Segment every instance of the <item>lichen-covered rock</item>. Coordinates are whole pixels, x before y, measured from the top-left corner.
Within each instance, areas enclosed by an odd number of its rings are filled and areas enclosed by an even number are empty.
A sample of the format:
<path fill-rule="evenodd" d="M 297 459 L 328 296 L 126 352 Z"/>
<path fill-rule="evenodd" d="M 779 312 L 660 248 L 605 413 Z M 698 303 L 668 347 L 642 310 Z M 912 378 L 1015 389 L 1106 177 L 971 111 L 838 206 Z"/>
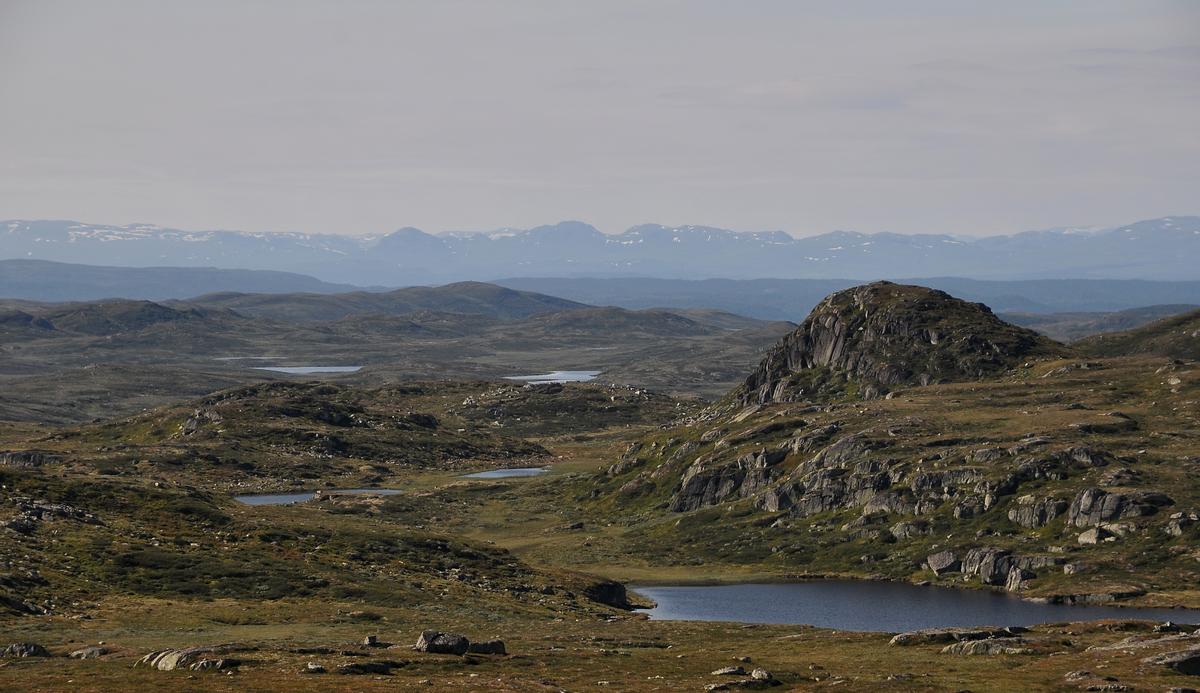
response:
<path fill-rule="evenodd" d="M 1008 551 L 994 548 L 987 547 L 973 549 L 968 552 L 962 564 L 962 573 L 969 575 L 979 575 L 984 585 L 1004 585 L 1012 566 L 1013 560 Z"/>
<path fill-rule="evenodd" d="M 1190 648 L 1183 650 L 1179 650 L 1160 654 L 1141 659 L 1142 663 L 1160 665 L 1189 676 L 1200 676 L 1200 648 Z"/>
<path fill-rule="evenodd" d="M 897 634 L 888 643 L 892 646 L 905 646 L 979 640 L 1012 635 L 1014 631 L 1006 629 L 954 628 L 939 628 L 914 631 Z"/>
<path fill-rule="evenodd" d="M 1174 504 L 1172 500 L 1164 494 L 1157 492 L 1140 492 L 1128 495 L 1112 493 L 1098 488 L 1087 488 L 1078 492 L 1069 509 L 1069 522 L 1077 527 L 1096 526 L 1102 523 L 1132 517 L 1139 517 L 1154 514 L 1158 507 Z"/>
<path fill-rule="evenodd" d="M 1023 642 L 1020 638 L 1010 639 L 980 640 L 957 642 L 947 646 L 940 651 L 944 654 L 977 655 L 1024 654 L 1032 653 L 1031 649 L 1017 646 Z"/>
<path fill-rule="evenodd" d="M 912 522 L 900 522 L 893 526 L 890 531 L 897 540 L 905 540 L 917 536 L 925 536 L 930 534 L 930 530 Z"/>
<path fill-rule="evenodd" d="M 1112 533 L 1101 527 L 1094 527 L 1081 533 L 1077 540 L 1080 545 L 1093 545 L 1113 537 Z"/>
<path fill-rule="evenodd" d="M 1026 581 L 1036 579 L 1036 574 L 1019 566 L 1014 565 L 1010 569 L 1005 585 L 1006 591 L 1015 592 L 1024 589 Z"/>
<path fill-rule="evenodd" d="M 1010 521 L 1027 528 L 1037 528 L 1047 526 L 1061 514 L 1068 509 L 1068 504 L 1062 501 L 1049 500 L 1009 510 L 1008 517 Z"/>
<path fill-rule="evenodd" d="M 165 671 L 187 668 L 207 655 L 217 654 L 246 649 L 244 645 L 234 644 L 220 644 L 222 645 L 202 646 L 189 648 L 167 649 L 149 653 L 137 661 L 134 666 L 148 666 L 154 669 Z"/>
<path fill-rule="evenodd" d="M 24 658 L 31 657 L 50 657 L 51 655 L 47 648 L 37 643 L 27 642 L 19 642 L 9 645 L 0 656 Z"/>
<path fill-rule="evenodd" d="M 242 664 L 241 659 L 231 658 L 220 658 L 216 659 L 204 659 L 190 665 L 189 669 L 195 671 L 219 671 L 237 668 Z"/>
<path fill-rule="evenodd" d="M 464 655 L 469 651 L 470 643 L 468 639 L 462 635 L 432 630 L 427 630 L 422 633 L 414 647 L 417 651 L 442 654 Z"/>
<path fill-rule="evenodd" d="M 746 473 L 735 464 L 727 464 L 713 469 L 702 469 L 686 474 L 681 488 L 670 505 L 670 512 L 686 512 L 718 504 L 728 495 L 739 488 Z"/>
<path fill-rule="evenodd" d="M 937 575 L 941 575 L 952 572 L 958 572 L 961 567 L 961 562 L 953 550 L 945 550 L 938 553 L 931 555 L 926 558 L 926 562 L 931 570 Z"/>
<path fill-rule="evenodd" d="M 109 654 L 109 649 L 99 646 L 92 646 L 83 648 L 70 652 L 68 656 L 73 659 L 96 659 Z"/>

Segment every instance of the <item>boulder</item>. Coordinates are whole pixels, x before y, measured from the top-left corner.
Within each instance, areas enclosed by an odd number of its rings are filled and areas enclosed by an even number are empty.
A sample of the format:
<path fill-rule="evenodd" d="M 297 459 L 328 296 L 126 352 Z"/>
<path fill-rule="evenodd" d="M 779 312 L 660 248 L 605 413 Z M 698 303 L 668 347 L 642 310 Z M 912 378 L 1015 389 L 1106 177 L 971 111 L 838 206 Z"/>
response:
<path fill-rule="evenodd" d="M 1101 527 L 1094 527 L 1081 533 L 1078 539 L 1078 544 L 1089 545 L 1093 545 L 1112 537 L 1112 533 Z"/>
<path fill-rule="evenodd" d="M 773 675 L 766 669 L 759 667 L 751 671 L 751 678 L 762 681 L 769 681 L 774 679 Z"/>
<path fill-rule="evenodd" d="M 945 550 L 927 557 L 926 561 L 932 571 L 937 575 L 941 575 L 952 572 L 958 572 L 961 567 L 961 562 L 953 550 Z"/>
<path fill-rule="evenodd" d="M 607 473 L 610 477 L 620 475 L 628 471 L 645 464 L 646 460 L 642 458 L 633 458 L 631 459 L 622 459 L 608 468 Z"/>
<path fill-rule="evenodd" d="M 470 644 L 468 639 L 462 635 L 432 630 L 427 630 L 422 633 L 414 647 L 417 651 L 441 654 L 465 655 L 469 650 Z"/>
<path fill-rule="evenodd" d="M 1082 573 L 1088 569 L 1088 565 L 1083 562 L 1073 562 L 1075 563 L 1070 563 L 1063 566 L 1063 572 L 1067 575 L 1072 575 Z"/>
<path fill-rule="evenodd" d="M 497 639 L 492 640 L 469 642 L 468 652 L 475 654 L 482 654 L 505 655 L 506 651 L 504 641 Z"/>
<path fill-rule="evenodd" d="M 83 648 L 70 652 L 68 656 L 74 659 L 96 659 L 108 654 L 110 651 L 106 648 L 97 646 Z"/>
<path fill-rule="evenodd" d="M 25 641 L 27 642 L 17 642 L 7 647 L 3 652 L 2 657 L 17 657 L 21 658 L 34 657 L 51 657 L 50 652 L 43 646 L 39 644 Z"/>
<path fill-rule="evenodd" d="M 1024 588 L 1024 583 L 1028 581 L 1036 578 L 1036 574 L 1023 568 L 1014 565 L 1010 570 L 1006 582 L 1005 587 L 1007 591 L 1014 592 L 1018 591 Z"/>
<path fill-rule="evenodd" d="M 890 531 L 897 540 L 905 540 L 915 536 L 922 536 L 930 534 L 930 529 L 924 529 L 916 523 L 908 522 L 900 522 L 893 526 Z"/>
<path fill-rule="evenodd" d="M 1108 463 L 1104 454 L 1086 445 L 1079 445 L 1069 448 L 1055 451 L 1051 453 L 1053 457 L 1060 460 L 1074 463 L 1079 466 L 1086 467 L 1097 467 L 1104 466 Z"/>
<path fill-rule="evenodd" d="M 746 673 L 745 669 L 741 666 L 730 666 L 721 668 L 712 672 L 711 675 L 745 675 Z"/>

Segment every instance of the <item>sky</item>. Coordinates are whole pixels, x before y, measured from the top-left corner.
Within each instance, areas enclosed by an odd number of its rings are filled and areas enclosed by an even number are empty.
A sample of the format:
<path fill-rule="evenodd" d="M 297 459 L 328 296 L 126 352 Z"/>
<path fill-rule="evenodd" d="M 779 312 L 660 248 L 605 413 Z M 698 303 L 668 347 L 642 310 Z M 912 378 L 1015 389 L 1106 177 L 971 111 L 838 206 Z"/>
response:
<path fill-rule="evenodd" d="M 798 238 L 834 230 L 991 235 L 1062 226 L 1117 226 L 1143 219 L 1200 213 L 1200 1 L 833 2 L 558 1 L 273 2 L 73 2 L 0 0 L 0 219 L 65 219 L 104 224 L 152 223 L 187 230 L 375 234 L 410 225 L 431 232 L 525 228 L 572 219 L 614 234 L 640 223 L 708 225 L 740 231 L 782 230 Z"/>

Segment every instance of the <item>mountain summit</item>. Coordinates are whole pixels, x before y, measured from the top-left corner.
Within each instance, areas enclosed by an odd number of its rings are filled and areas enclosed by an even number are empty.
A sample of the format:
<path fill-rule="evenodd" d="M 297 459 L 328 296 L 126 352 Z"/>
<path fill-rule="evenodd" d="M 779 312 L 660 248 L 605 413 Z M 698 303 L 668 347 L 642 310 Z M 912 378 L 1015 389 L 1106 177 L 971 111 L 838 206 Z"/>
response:
<path fill-rule="evenodd" d="M 897 386 L 980 379 L 1011 368 L 1032 357 L 1068 355 L 1072 351 L 1037 333 L 999 320 L 985 304 L 965 302 L 939 290 L 882 281 L 837 292 L 825 298 L 796 330 L 779 341 L 736 393 L 745 404 L 794 401 L 849 394 L 872 400 Z"/>

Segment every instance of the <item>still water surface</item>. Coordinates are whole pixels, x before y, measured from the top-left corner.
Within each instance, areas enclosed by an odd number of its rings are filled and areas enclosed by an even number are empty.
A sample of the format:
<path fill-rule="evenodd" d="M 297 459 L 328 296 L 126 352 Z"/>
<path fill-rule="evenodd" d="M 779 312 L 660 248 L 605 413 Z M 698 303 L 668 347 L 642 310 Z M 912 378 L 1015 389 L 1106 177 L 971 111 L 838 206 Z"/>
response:
<path fill-rule="evenodd" d="M 363 366 L 305 366 L 303 367 L 252 367 L 252 369 L 295 374 L 326 373 L 357 372 Z"/>
<path fill-rule="evenodd" d="M 307 501 L 315 497 L 319 494 L 372 494 L 389 495 L 401 493 L 401 490 L 383 489 L 330 489 L 325 491 L 315 492 L 304 492 L 277 494 L 263 494 L 235 496 L 234 499 L 247 505 L 261 505 L 284 504 Z"/>
<path fill-rule="evenodd" d="M 930 628 L 986 626 L 1028 626 L 1047 622 L 1107 619 L 1143 619 L 1194 624 L 1200 622 L 1200 610 L 1142 609 L 1095 606 L 1038 604 L 1008 595 L 973 590 L 917 586 L 906 583 L 866 581 L 829 581 L 708 586 L 633 587 L 636 591 L 657 603 L 657 607 L 646 611 L 652 619 L 722 621 L 753 623 L 802 624 L 847 631 L 900 632 Z"/>
<path fill-rule="evenodd" d="M 527 477 L 534 476 L 550 471 L 550 468 L 513 468 L 509 469 L 501 469 L 491 470 L 463 475 L 464 478 L 483 478 L 487 479 L 498 478 Z"/>
<path fill-rule="evenodd" d="M 505 379 L 526 381 L 532 384 L 579 382 L 586 382 L 592 380 L 602 372 L 600 371 L 553 371 L 547 374 L 539 375 L 517 376 L 506 377 Z"/>

